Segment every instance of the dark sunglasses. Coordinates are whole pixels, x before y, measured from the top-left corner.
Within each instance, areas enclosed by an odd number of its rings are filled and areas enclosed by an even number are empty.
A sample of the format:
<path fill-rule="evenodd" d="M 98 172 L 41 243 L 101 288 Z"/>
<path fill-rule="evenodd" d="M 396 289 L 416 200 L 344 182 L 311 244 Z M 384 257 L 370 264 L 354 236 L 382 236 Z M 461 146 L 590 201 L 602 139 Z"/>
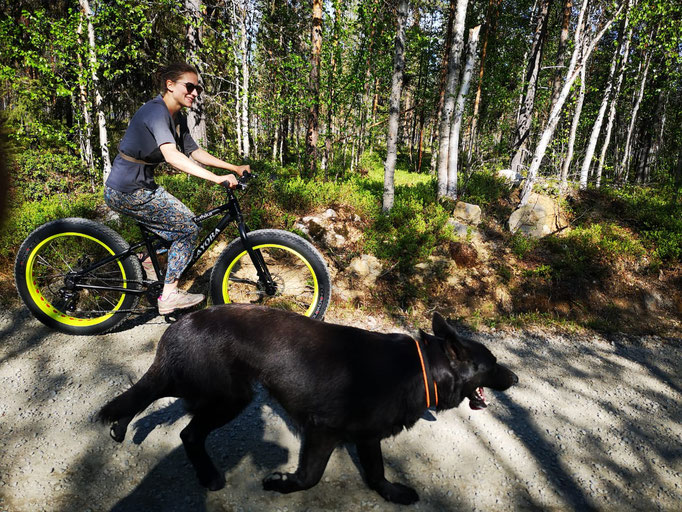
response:
<path fill-rule="evenodd" d="M 198 95 L 200 95 L 203 93 L 204 89 L 201 85 L 199 85 L 189 82 L 188 82 L 181 84 L 184 85 L 188 93 L 188 94 L 192 94 L 195 89 L 197 90 Z"/>

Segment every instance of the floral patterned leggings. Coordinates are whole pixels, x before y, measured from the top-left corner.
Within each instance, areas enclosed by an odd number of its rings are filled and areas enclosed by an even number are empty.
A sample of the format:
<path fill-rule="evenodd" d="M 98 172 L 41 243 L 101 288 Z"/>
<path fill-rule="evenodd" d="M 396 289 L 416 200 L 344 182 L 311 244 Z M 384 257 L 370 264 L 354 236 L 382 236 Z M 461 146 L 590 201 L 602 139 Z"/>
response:
<path fill-rule="evenodd" d="M 201 228 L 192 220 L 194 215 L 189 208 L 162 187 L 158 187 L 154 190 L 140 189 L 131 193 L 124 193 L 105 186 L 104 193 L 105 202 L 112 210 L 130 216 L 147 227 L 161 238 L 172 242 L 168 254 L 168 261 L 165 279 L 165 283 L 172 283 L 178 280 L 190 261 Z"/>

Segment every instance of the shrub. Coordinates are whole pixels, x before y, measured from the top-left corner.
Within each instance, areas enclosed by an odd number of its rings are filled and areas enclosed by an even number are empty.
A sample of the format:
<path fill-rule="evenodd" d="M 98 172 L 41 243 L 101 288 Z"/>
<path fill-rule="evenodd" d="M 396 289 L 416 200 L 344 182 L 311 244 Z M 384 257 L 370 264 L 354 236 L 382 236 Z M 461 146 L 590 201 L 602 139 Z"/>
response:
<path fill-rule="evenodd" d="M 637 229 L 652 248 L 654 252 L 654 256 L 664 262 L 678 262 L 682 257 L 682 204 L 674 200 L 674 193 L 670 188 L 640 187 L 627 187 L 623 189 L 606 189 L 602 192 L 617 203 L 621 203 L 620 210 L 626 212 L 627 218 L 623 219 Z"/>
<path fill-rule="evenodd" d="M 399 271 L 410 274 L 417 262 L 429 256 L 437 246 L 452 238 L 451 230 L 447 229 L 448 212 L 435 202 L 427 202 L 419 198 L 419 194 L 401 190 L 402 194 L 398 194 L 393 208 L 388 215 L 381 214 L 377 217 L 376 221 L 366 234 L 366 247 L 378 257 L 397 263 Z"/>
<path fill-rule="evenodd" d="M 510 247 L 512 251 L 518 258 L 523 259 L 528 253 L 532 251 L 537 247 L 538 243 L 536 239 L 529 237 L 525 235 L 519 231 L 515 232 L 510 239 Z"/>
<path fill-rule="evenodd" d="M 27 201 L 35 201 L 58 194 L 68 193 L 73 194 L 89 189 L 89 172 L 78 157 L 63 153 L 34 150 L 27 150 L 14 155 L 13 189 L 15 193 L 15 204 Z"/>
<path fill-rule="evenodd" d="M 0 230 L 0 258 L 12 257 L 25 238 L 35 229 L 46 222 L 60 218 L 69 217 L 76 217 L 95 218 L 97 205 L 102 203 L 101 191 L 94 193 L 84 193 L 77 195 L 69 195 L 61 194 L 39 200 L 26 202 L 17 207 L 10 209 L 8 218 Z"/>
<path fill-rule="evenodd" d="M 464 179 L 462 184 L 461 199 L 467 202 L 479 205 L 482 208 L 491 204 L 504 197 L 508 196 L 509 192 L 509 187 L 505 180 L 497 176 L 491 171 L 484 170 L 479 172 L 472 173 L 469 177 Z"/>

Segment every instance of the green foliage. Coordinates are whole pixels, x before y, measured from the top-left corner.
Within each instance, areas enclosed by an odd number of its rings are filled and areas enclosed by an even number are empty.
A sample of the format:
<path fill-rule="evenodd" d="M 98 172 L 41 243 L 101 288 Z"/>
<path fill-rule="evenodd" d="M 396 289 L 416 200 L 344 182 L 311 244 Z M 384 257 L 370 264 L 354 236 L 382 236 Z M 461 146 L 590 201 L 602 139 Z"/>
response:
<path fill-rule="evenodd" d="M 674 190 L 668 188 L 652 187 L 628 187 L 623 189 L 607 189 L 602 192 L 617 202 L 618 211 L 627 212 L 622 220 L 631 224 L 633 228 L 640 232 L 642 237 L 653 250 L 653 256 L 663 262 L 678 262 L 682 257 L 682 204 L 675 200 Z"/>
<path fill-rule="evenodd" d="M 526 277 L 538 277 L 542 279 L 549 280 L 552 276 L 552 267 L 548 265 L 541 265 L 536 268 L 529 270 L 525 270 L 522 274 Z"/>
<path fill-rule="evenodd" d="M 525 235 L 518 230 L 510 239 L 510 247 L 512 251 L 518 258 L 523 259 L 530 251 L 534 250 L 538 243 L 536 239 L 529 237 Z"/>
<path fill-rule="evenodd" d="M 13 188 L 16 192 L 15 203 L 21 203 L 25 201 L 35 201 L 61 193 L 77 193 L 85 190 L 88 186 L 88 171 L 79 158 L 63 152 L 50 152 L 43 150 L 28 150 L 16 154 L 14 158 Z"/>
<path fill-rule="evenodd" d="M 366 234 L 366 247 L 378 257 L 395 264 L 401 272 L 409 274 L 413 271 L 415 264 L 431 255 L 435 248 L 453 238 L 452 230 L 445 227 L 450 213 L 435 201 L 435 183 L 414 185 L 414 187 L 397 187 L 394 208 L 387 214 L 380 214 L 373 225 Z"/>
<path fill-rule="evenodd" d="M 97 205 L 102 203 L 101 191 L 94 193 L 83 193 L 76 195 L 58 194 L 35 201 L 28 201 L 15 208 L 10 209 L 8 219 L 0 229 L 0 258 L 12 258 L 16 250 L 26 237 L 35 229 L 46 222 L 65 217 L 76 217 L 95 218 Z"/>
<path fill-rule="evenodd" d="M 465 179 L 462 188 L 461 200 L 478 205 L 483 208 L 508 195 L 509 191 L 509 187 L 505 180 L 500 178 L 491 170 L 484 170 L 479 172 L 475 172 Z"/>
<path fill-rule="evenodd" d="M 65 115 L 71 108 L 71 97 L 78 82 L 77 71 L 72 64 L 76 59 L 78 48 L 76 29 L 79 15 L 71 10 L 56 16 L 45 9 L 22 10 L 22 24 L 7 17 L 0 18 L 0 81 L 4 90 L 11 95 L 11 101 L 7 109 L 7 118 L 13 138 L 22 144 L 30 146 L 68 145 L 74 132 Z M 11 64 L 21 62 L 22 68 Z"/>
<path fill-rule="evenodd" d="M 616 224 L 610 223 L 597 223 L 574 228 L 564 236 L 552 236 L 544 238 L 540 241 L 541 246 L 551 254 L 551 273 L 558 279 L 568 280 L 576 278 L 602 278 L 610 272 L 615 261 L 621 259 L 636 260 L 645 254 L 645 250 L 640 241 L 631 233 Z"/>
<path fill-rule="evenodd" d="M 327 208 L 337 204 L 344 204 L 350 206 L 361 214 L 369 213 L 377 210 L 377 200 L 371 192 L 362 188 L 360 180 L 352 179 L 344 181 L 333 181 L 309 180 L 298 177 L 275 177 L 273 200 L 283 209 L 300 214 L 308 213 L 316 209 Z"/>

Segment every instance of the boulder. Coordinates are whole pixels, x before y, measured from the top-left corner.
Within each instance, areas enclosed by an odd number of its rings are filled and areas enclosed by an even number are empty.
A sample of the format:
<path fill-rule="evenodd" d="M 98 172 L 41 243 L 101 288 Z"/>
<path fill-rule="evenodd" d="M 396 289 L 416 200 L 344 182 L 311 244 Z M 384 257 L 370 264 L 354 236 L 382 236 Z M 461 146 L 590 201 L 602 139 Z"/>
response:
<path fill-rule="evenodd" d="M 353 224 L 358 224 L 361 220 L 357 215 L 347 216 L 342 216 L 333 209 L 329 209 L 319 215 L 302 217 L 294 226 L 307 235 L 316 242 L 334 249 L 342 249 L 349 243 L 354 243 L 362 238 L 362 231 Z"/>
<path fill-rule="evenodd" d="M 510 187 L 514 187 L 519 185 L 524 178 L 521 174 L 510 169 L 504 169 L 497 172 L 497 176 L 503 179 L 508 183 Z"/>
<path fill-rule="evenodd" d="M 467 203 L 459 201 L 456 205 L 453 214 L 454 218 L 470 225 L 478 225 L 481 220 L 481 208 L 477 205 Z"/>
<path fill-rule="evenodd" d="M 447 220 L 447 224 L 453 227 L 453 231 L 458 237 L 462 239 L 466 239 L 469 233 L 471 228 L 463 223 L 451 218 Z"/>
<path fill-rule="evenodd" d="M 512 233 L 519 231 L 527 236 L 535 238 L 540 238 L 555 232 L 566 227 L 568 223 L 562 214 L 556 201 L 549 197 L 534 193 L 532 193 L 526 205 L 522 206 L 512 213 L 509 219 L 508 224 L 509 228 Z"/>
<path fill-rule="evenodd" d="M 369 287 L 374 285 L 382 270 L 382 266 L 379 260 L 375 257 L 371 255 L 366 255 L 364 254 L 353 259 L 348 268 L 348 273 L 354 278 L 360 281 L 360 284 Z"/>

